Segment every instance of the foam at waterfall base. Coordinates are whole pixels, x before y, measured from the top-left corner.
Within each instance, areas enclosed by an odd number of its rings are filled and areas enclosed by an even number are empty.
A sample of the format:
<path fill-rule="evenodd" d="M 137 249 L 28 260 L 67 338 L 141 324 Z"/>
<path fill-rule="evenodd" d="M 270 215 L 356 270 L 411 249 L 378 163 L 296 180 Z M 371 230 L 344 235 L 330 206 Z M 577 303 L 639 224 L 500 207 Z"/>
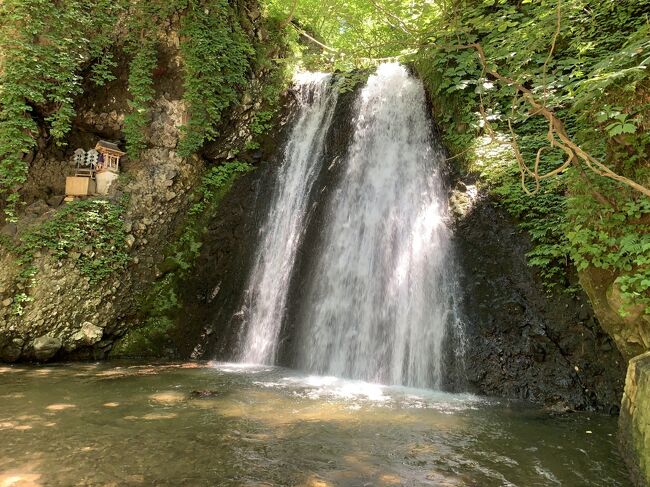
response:
<path fill-rule="evenodd" d="M 416 388 L 397 385 L 387 385 L 339 377 L 314 375 L 277 366 L 254 364 L 219 362 L 210 362 L 210 366 L 221 372 L 251 378 L 251 385 L 281 391 L 298 398 L 348 403 L 349 407 L 356 408 L 364 406 L 400 408 L 421 408 L 432 409 L 445 413 L 452 413 L 497 404 L 496 400 L 465 393 L 450 393 L 437 390 Z"/>

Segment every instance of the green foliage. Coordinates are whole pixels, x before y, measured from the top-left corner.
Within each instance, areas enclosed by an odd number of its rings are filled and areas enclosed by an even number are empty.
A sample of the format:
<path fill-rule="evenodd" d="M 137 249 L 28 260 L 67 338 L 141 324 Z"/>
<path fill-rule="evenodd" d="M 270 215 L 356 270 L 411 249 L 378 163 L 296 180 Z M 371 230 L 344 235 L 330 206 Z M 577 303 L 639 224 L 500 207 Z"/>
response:
<path fill-rule="evenodd" d="M 648 71 L 650 43 L 649 0 L 606 2 L 587 0 L 550 0 L 511 2 L 504 0 L 462 0 L 458 2 L 415 2 L 404 0 L 371 0 L 299 1 L 264 0 L 262 11 L 269 37 L 252 38 L 247 21 L 239 16 L 240 7 L 225 0 L 180 0 L 139 2 L 112 0 L 51 2 L 43 0 L 4 0 L 0 5 L 0 198 L 10 219 L 14 219 L 19 187 L 26 181 L 29 156 L 38 136 L 64 143 L 74 115 L 74 97 L 80 93 L 83 72 L 99 85 L 113 79 L 114 26 L 119 24 L 127 34 L 125 47 L 130 56 L 129 86 L 131 111 L 124 123 L 129 153 L 136 157 L 145 147 L 161 29 L 177 13 L 181 19 L 181 52 L 185 70 L 184 97 L 191 113 L 178 151 L 187 157 L 218 136 L 226 111 L 238 104 L 253 72 L 266 71 L 267 81 L 251 89 L 257 111 L 249 127 L 252 137 L 245 148 L 255 148 L 272 123 L 292 62 L 278 61 L 278 52 L 291 46 L 295 58 L 307 67 L 342 71 L 339 89 L 349 91 L 366 76 L 355 70 L 392 58 L 413 63 L 432 97 L 445 142 L 455 156 L 454 161 L 468 170 L 479 167 L 501 203 L 530 235 L 534 245 L 528 259 L 539 267 L 548 284 L 565 284 L 567 255 L 581 268 L 594 265 L 616 273 L 628 304 L 648 304 L 647 198 L 587 170 L 574 169 L 542 182 L 536 196 L 530 197 L 520 187 L 517 165 L 508 151 L 490 157 L 475 147 L 477 137 L 492 134 L 507 143 L 508 121 L 513 125 L 524 159 L 531 164 L 540 148 L 547 146 L 545 125 L 515 93 L 513 87 L 487 77 L 471 44 L 479 42 L 485 51 L 489 68 L 520 83 L 562 119 L 570 136 L 585 150 L 618 173 L 647 186 L 650 182 L 650 86 Z M 540 162 L 542 172 L 562 164 L 563 154 L 544 149 Z M 207 199 L 196 212 L 209 211 Z M 561 16 L 557 33 L 558 4 Z"/>
<path fill-rule="evenodd" d="M 250 125 L 249 129 L 253 135 L 261 135 L 267 132 L 272 126 L 272 119 L 275 113 L 271 111 L 258 111 L 255 115 Z"/>
<path fill-rule="evenodd" d="M 337 81 L 337 88 L 340 94 L 351 92 L 357 88 L 361 84 L 366 82 L 371 71 L 365 70 L 354 70 L 356 71 L 344 72 L 338 74 Z"/>
<path fill-rule="evenodd" d="M 616 281 L 620 288 L 624 303 L 621 313 L 626 314 L 626 307 L 643 304 L 650 315 L 650 200 L 629 195 L 625 198 L 620 197 L 620 188 L 613 184 L 600 184 L 599 189 L 607 197 L 612 199 L 616 198 L 624 202 L 620 208 L 601 204 L 589 195 L 590 188 L 578 179 L 574 179 L 572 191 L 568 203 L 566 233 L 570 246 L 570 253 L 579 270 L 592 266 L 597 268 L 617 271 L 618 276 Z"/>
<path fill-rule="evenodd" d="M 150 119 L 149 108 L 155 94 L 153 84 L 153 72 L 157 63 L 156 43 L 147 39 L 136 51 L 130 63 L 129 80 L 129 90 L 131 97 L 128 104 L 131 111 L 125 118 L 124 125 L 124 132 L 127 142 L 127 150 L 131 157 L 137 158 L 146 147 L 145 131 Z"/>
<path fill-rule="evenodd" d="M 526 195 L 521 185 L 519 169 L 507 138 L 503 137 L 488 144 L 475 143 L 472 147 L 471 164 L 467 170 L 479 172 L 483 181 L 488 184 L 498 203 L 517 221 L 520 228 L 528 233 L 533 246 L 528 255 L 528 262 L 538 268 L 546 288 L 550 291 L 556 288 L 572 288 L 566 277 L 570 249 L 564 230 L 566 216 L 566 202 L 564 194 L 566 188 L 565 175 L 543 181 L 537 194 L 533 197 Z M 534 152 L 541 142 L 539 123 L 531 123 L 527 126 L 519 128 L 519 145 L 524 157 L 534 157 Z M 545 170 L 556 162 L 551 156 L 542 157 L 540 167 Z M 535 189 L 530 184 L 528 190 Z"/>
<path fill-rule="evenodd" d="M 329 49 L 321 49 L 319 45 L 303 36 L 301 45 L 296 53 L 306 68 L 335 71 L 340 69 L 345 72 L 375 64 L 374 58 L 398 57 L 414 50 L 410 47 L 418 42 L 418 33 L 431 28 L 439 13 L 439 7 L 433 2 L 415 2 L 407 0 L 393 0 L 378 2 L 371 0 L 339 0 L 324 2 L 320 0 L 298 0 L 292 17 L 295 33 L 304 32 L 323 44 L 327 45 Z M 284 0 L 266 0 L 266 4 L 273 15 L 288 21 L 293 4 Z"/>
<path fill-rule="evenodd" d="M 247 75 L 250 71 L 252 58 L 255 52 L 249 38 L 244 34 L 234 12 L 226 0 L 219 0 L 206 4 L 200 0 L 190 0 L 186 14 L 183 20 L 182 35 L 185 40 L 180 47 L 185 65 L 184 98 L 188 104 L 190 115 L 189 121 L 183 128 L 184 135 L 179 146 L 179 154 L 187 156 L 199 150 L 205 142 L 214 140 L 218 135 L 218 126 L 224 110 L 239 101 L 241 90 L 247 82 Z"/>
<path fill-rule="evenodd" d="M 76 268 L 92 283 L 98 282 L 115 272 L 124 268 L 128 261 L 122 217 L 124 206 L 100 199 L 74 201 L 59 209 L 53 217 L 30 229 L 20 236 L 19 244 L 13 249 L 20 267 L 19 281 L 24 288 L 32 287 L 38 269 L 33 265 L 37 253 L 48 252 L 55 260 L 73 260 Z M 28 297 L 24 299 L 14 298 L 14 313 L 22 314 L 23 303 L 29 301 Z"/>
<path fill-rule="evenodd" d="M 183 98 L 188 107 L 189 119 L 182 128 L 183 136 L 178 148 L 179 154 L 186 157 L 200 150 L 204 143 L 217 139 L 225 110 L 239 103 L 244 88 L 247 84 L 257 56 L 257 67 L 272 61 L 272 56 L 267 55 L 273 44 L 255 46 L 242 28 L 235 8 L 225 0 L 210 2 L 202 0 L 175 0 L 163 3 L 145 3 L 132 9 L 129 25 L 131 36 L 127 45 L 133 56 L 130 67 L 129 86 L 131 112 L 125 120 L 125 132 L 128 150 L 132 156 L 137 157 L 146 146 L 145 132 L 150 118 L 149 110 L 154 97 L 153 74 L 157 64 L 157 39 L 160 21 L 177 12 L 182 12 L 181 39 L 181 52 L 184 70 L 184 91 Z M 275 107 L 271 102 L 278 97 L 277 84 L 272 74 L 270 81 L 261 89 L 261 98 L 268 109 L 256 115 L 251 128 L 256 136 L 268 129 Z"/>
<path fill-rule="evenodd" d="M 252 95 L 260 101 L 259 106 L 249 126 L 251 138 L 246 144 L 245 149 L 250 150 L 258 148 L 260 139 L 270 131 L 274 124 L 274 118 L 280 109 L 281 96 L 289 85 L 295 70 L 294 60 L 284 57 L 294 44 L 288 35 L 284 22 L 276 17 L 268 17 L 266 23 L 268 30 L 268 39 L 255 45 L 256 53 L 255 67 L 258 78 L 263 77 L 262 82 L 253 85 Z"/>
<path fill-rule="evenodd" d="M 101 280 L 115 271 L 124 267 L 128 259 L 125 249 L 125 240 L 126 234 L 123 227 L 122 215 L 124 207 L 105 200 L 93 199 L 74 201 L 65 205 L 53 217 L 22 235 L 17 250 L 20 265 L 26 266 L 33 260 L 35 252 L 47 249 L 56 260 L 69 259 L 77 253 L 75 266 L 93 283 Z"/>
<path fill-rule="evenodd" d="M 39 135 L 34 116 L 44 118 L 46 131 L 59 143 L 63 143 L 74 116 L 73 97 L 81 92 L 81 70 L 104 51 L 111 41 L 112 30 L 123 3 L 110 0 L 72 0 L 65 2 L 52 2 L 45 0 L 6 0 L 0 4 L 0 201 L 6 202 L 5 213 L 10 220 L 14 220 L 18 196 L 16 190 L 25 182 L 27 175 L 26 156 L 35 148 L 35 138 Z"/>
<path fill-rule="evenodd" d="M 115 60 L 112 52 L 108 51 L 103 54 L 103 55 L 98 62 L 92 65 L 91 70 L 91 80 L 98 86 L 102 86 L 107 83 L 116 79 L 114 71 L 117 66 L 117 62 Z"/>
<path fill-rule="evenodd" d="M 161 33 L 161 24 L 167 23 L 172 15 L 183 11 L 187 8 L 188 0 L 169 0 L 165 1 L 128 2 L 129 6 L 126 24 L 127 34 L 125 49 L 132 57 L 129 67 L 128 89 L 131 96 L 129 103 L 130 112 L 125 119 L 124 126 L 124 132 L 127 142 L 127 149 L 131 157 L 138 158 L 146 147 L 146 132 L 150 119 L 150 108 L 155 96 L 153 75 L 158 63 L 158 43 Z"/>
<path fill-rule="evenodd" d="M 547 122 L 531 113 L 528 105 L 515 97 L 513 88 L 493 79 L 487 79 L 474 49 L 462 47 L 479 41 L 485 51 L 489 68 L 524 85 L 562 119 L 569 134 L 582 148 L 617 172 L 646 186 L 650 183 L 649 158 L 648 50 L 650 41 L 647 14 L 650 2 L 596 2 L 576 0 L 562 2 L 560 29 L 553 54 L 548 55 L 557 26 L 557 0 L 519 3 L 470 1 L 443 15 L 441 26 L 414 58 L 416 67 L 432 95 L 446 144 L 467 169 L 476 169 L 476 159 L 485 155 L 472 149 L 475 136 L 488 133 L 500 134 L 502 142 L 510 137 L 507 122 L 512 123 L 525 161 L 532 167 L 538 149 L 543 148 L 539 173 L 552 170 L 563 162 L 565 154 L 549 148 L 546 138 Z M 629 304 L 647 304 L 650 299 L 646 238 L 648 231 L 644 214 L 647 198 L 628 188 L 596 175 L 587 168 L 569 170 L 558 176 L 541 182 L 540 190 L 532 198 L 522 191 L 518 166 L 511 152 L 507 151 L 480 168 L 500 202 L 529 234 L 534 245 L 528 262 L 539 267 L 548 287 L 565 286 L 566 265 L 570 257 L 580 270 L 592 266 L 611 270 L 618 278 L 624 300 Z"/>
<path fill-rule="evenodd" d="M 23 316 L 26 304 L 33 301 L 32 297 L 23 292 L 22 292 L 15 295 L 11 306 L 11 314 L 17 316 Z"/>
<path fill-rule="evenodd" d="M 259 22 L 268 22 L 268 39 L 258 40 L 244 30 L 247 21 L 240 16 L 242 7 L 224 0 L 179 0 L 140 2 L 125 0 L 73 0 L 55 3 L 44 0 L 6 0 L 0 4 L 0 203 L 9 219 L 15 220 L 18 191 L 27 178 L 29 155 L 35 150 L 37 137 L 54 140 L 64 145 L 74 114 L 74 98 L 80 94 L 84 74 L 97 85 L 113 80 L 116 64 L 113 54 L 123 47 L 131 57 L 128 82 L 130 111 L 125 120 L 124 133 L 130 155 L 137 158 L 146 147 L 146 130 L 150 120 L 151 104 L 155 96 L 153 78 L 158 62 L 159 40 L 175 14 L 181 17 L 181 51 L 185 72 L 184 95 L 190 114 L 179 150 L 185 157 L 198 151 L 204 143 L 217 138 L 224 111 L 238 103 L 254 69 L 264 69 L 271 72 L 255 96 L 262 99 L 262 111 L 255 117 L 251 129 L 256 137 L 267 131 L 278 104 L 279 94 L 286 85 L 288 63 L 277 63 L 278 52 L 286 47 L 286 27 L 271 16 Z"/>

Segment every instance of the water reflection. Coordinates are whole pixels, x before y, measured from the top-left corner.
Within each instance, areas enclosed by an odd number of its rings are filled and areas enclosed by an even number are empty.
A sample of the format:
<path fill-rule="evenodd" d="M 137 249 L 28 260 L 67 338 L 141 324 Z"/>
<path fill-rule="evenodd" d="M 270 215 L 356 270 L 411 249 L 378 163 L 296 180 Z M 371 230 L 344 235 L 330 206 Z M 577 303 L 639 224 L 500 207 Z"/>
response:
<path fill-rule="evenodd" d="M 72 365 L 37 368 L 11 367 L 0 370 L 0 435 L 0 486 L 136 485 L 205 486 L 277 485 L 282 486 L 525 486 L 629 486 L 615 446 L 615 418 L 581 414 L 557 416 L 523 405 L 477 397 L 305 375 L 276 367 L 207 363 L 150 365 L 125 363 Z"/>

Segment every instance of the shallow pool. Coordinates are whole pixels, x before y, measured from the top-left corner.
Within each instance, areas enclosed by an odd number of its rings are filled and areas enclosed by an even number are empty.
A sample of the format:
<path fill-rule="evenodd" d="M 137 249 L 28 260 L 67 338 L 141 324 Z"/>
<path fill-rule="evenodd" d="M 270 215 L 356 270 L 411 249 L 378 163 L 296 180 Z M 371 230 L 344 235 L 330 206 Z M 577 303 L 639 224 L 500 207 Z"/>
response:
<path fill-rule="evenodd" d="M 630 486 L 627 475 L 616 448 L 616 418 L 582 413 L 555 415 L 527 405 L 463 394 L 453 394 L 306 375 L 284 368 L 206 363 L 188 363 L 160 365 L 103 363 L 99 364 L 69 364 L 44 367 L 0 367 L 0 486 L 139 486 L 411 486 Z"/>

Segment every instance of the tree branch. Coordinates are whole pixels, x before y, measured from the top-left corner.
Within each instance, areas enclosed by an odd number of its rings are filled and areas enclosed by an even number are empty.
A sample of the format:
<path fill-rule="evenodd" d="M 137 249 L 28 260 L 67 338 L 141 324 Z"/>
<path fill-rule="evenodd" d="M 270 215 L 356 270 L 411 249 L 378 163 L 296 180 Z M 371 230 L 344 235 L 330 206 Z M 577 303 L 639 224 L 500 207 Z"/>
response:
<path fill-rule="evenodd" d="M 392 22 L 388 21 L 392 27 L 398 28 L 408 35 L 413 35 L 414 33 L 407 25 L 405 22 L 396 15 L 386 9 L 380 4 L 375 0 L 370 0 L 373 5 L 388 18 L 392 19 L 398 23 L 398 26 L 395 26 Z"/>
<path fill-rule="evenodd" d="M 613 171 L 604 164 L 597 160 L 572 141 L 566 131 L 562 122 L 553 112 L 536 99 L 532 91 L 509 77 L 502 75 L 497 71 L 489 68 L 484 50 L 478 42 L 464 45 L 440 46 L 440 48 L 448 50 L 474 49 L 477 53 L 481 64 L 485 72 L 503 84 L 513 87 L 533 109 L 533 115 L 541 115 L 549 121 L 549 131 L 547 137 L 551 146 L 562 150 L 566 153 L 568 158 L 560 167 L 542 175 L 537 174 L 540 153 L 538 153 L 534 171 L 530 170 L 523 160 L 515 138 L 511 141 L 522 172 L 522 185 L 527 194 L 533 194 L 537 191 L 530 193 L 525 186 L 525 179 L 527 174 L 535 179 L 538 188 L 539 180 L 548 178 L 558 174 L 566 169 L 569 164 L 582 162 L 595 173 L 619 182 L 640 192 L 650 198 L 650 190 L 642 185 Z"/>
<path fill-rule="evenodd" d="M 279 27 L 282 29 L 286 28 L 292 21 L 294 16 L 297 5 L 297 0 L 293 0 L 293 2 L 288 15 L 286 19 L 282 21 L 282 22 Z"/>

